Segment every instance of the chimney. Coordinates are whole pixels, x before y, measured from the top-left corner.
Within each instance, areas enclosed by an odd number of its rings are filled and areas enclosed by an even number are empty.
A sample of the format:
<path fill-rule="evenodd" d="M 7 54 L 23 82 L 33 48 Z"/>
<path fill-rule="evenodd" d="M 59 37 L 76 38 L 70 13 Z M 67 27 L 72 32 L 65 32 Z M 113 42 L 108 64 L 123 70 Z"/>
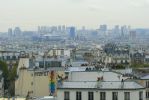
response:
<path fill-rule="evenodd" d="M 101 77 L 97 77 L 97 88 L 101 88 L 102 86 L 101 81 Z"/>
<path fill-rule="evenodd" d="M 121 88 L 124 88 L 124 80 L 122 78 L 121 83 Z"/>

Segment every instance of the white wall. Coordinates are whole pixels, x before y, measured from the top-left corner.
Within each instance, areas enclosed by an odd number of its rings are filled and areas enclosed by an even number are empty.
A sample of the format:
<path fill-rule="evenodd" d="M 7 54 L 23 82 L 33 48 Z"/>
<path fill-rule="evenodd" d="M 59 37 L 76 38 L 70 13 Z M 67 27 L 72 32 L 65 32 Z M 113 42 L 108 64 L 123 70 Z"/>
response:
<path fill-rule="evenodd" d="M 139 91 L 143 91 L 143 100 L 146 100 L 145 95 L 145 91 L 143 90 L 112 90 L 114 91 L 110 90 L 84 90 L 74 89 L 76 90 L 68 89 L 60 89 L 62 90 L 58 90 L 57 95 L 57 100 L 64 100 L 64 91 L 69 91 L 70 93 L 70 100 L 76 100 L 76 93 L 77 91 L 81 91 L 82 93 L 82 100 L 88 100 L 88 92 L 94 92 L 94 100 L 100 100 L 100 92 L 106 92 L 106 100 L 112 100 L 112 92 L 118 92 L 118 100 L 124 100 L 124 92 L 130 92 L 130 100 L 139 100 Z"/>
<path fill-rule="evenodd" d="M 70 50 L 64 50 L 64 55 L 70 57 Z"/>
<path fill-rule="evenodd" d="M 50 50 L 48 53 L 48 55 L 53 56 L 54 55 L 54 51 L 56 55 L 59 56 L 64 55 L 70 57 L 70 50 L 67 50 L 63 49 L 65 50 L 61 49 L 52 49 L 54 50 Z M 63 53 L 60 52 L 63 51 Z"/>
<path fill-rule="evenodd" d="M 25 68 L 29 68 L 29 58 L 21 58 L 20 57 L 18 66 L 17 71 L 17 76 L 19 73 L 20 68 L 25 67 Z"/>

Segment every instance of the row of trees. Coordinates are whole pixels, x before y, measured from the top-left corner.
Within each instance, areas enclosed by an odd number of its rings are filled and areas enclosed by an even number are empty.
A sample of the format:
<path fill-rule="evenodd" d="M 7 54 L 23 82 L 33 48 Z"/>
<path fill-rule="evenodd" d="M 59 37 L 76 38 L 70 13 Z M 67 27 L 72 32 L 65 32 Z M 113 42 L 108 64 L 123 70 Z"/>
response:
<path fill-rule="evenodd" d="M 4 79 L 4 96 L 9 96 L 7 95 L 12 96 L 16 95 L 15 94 L 15 79 L 17 75 L 17 64 L 13 65 L 11 69 L 8 69 L 8 64 L 7 66 L 6 62 L 2 61 L 0 61 L 0 70 L 4 73 L 2 75 Z M 7 93 L 6 91 L 7 89 Z"/>
<path fill-rule="evenodd" d="M 136 68 L 138 68 L 149 67 L 149 64 L 143 64 L 133 63 L 132 62 L 131 67 Z"/>

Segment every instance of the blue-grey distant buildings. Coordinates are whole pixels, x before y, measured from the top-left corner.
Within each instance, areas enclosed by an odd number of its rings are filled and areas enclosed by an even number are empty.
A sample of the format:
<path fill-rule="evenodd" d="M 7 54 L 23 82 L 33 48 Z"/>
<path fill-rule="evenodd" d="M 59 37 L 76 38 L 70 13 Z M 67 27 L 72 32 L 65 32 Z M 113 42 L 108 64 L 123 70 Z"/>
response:
<path fill-rule="evenodd" d="M 100 25 L 100 31 L 105 31 L 103 32 L 107 31 L 107 25 Z"/>
<path fill-rule="evenodd" d="M 13 34 L 12 28 L 9 28 L 8 31 L 8 35 L 10 36 L 14 35 Z"/>
<path fill-rule="evenodd" d="M 15 27 L 14 32 L 15 37 L 16 36 L 21 35 L 21 31 L 20 27 Z"/>
<path fill-rule="evenodd" d="M 72 40 L 73 39 L 75 38 L 75 32 L 76 34 L 75 30 L 75 27 L 70 27 L 69 36 Z"/>
<path fill-rule="evenodd" d="M 115 25 L 114 30 L 114 34 L 119 35 L 120 35 L 120 30 L 119 25 Z"/>

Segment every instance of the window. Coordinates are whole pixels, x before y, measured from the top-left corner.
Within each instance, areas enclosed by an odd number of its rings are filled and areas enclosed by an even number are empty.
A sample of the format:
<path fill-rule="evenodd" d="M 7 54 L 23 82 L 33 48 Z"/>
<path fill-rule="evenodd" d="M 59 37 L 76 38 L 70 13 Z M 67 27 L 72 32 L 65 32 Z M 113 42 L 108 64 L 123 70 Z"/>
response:
<path fill-rule="evenodd" d="M 2 56 L 2 59 L 5 60 L 5 58 L 6 57 Z"/>
<path fill-rule="evenodd" d="M 10 60 L 10 56 L 7 56 L 7 60 Z"/>
<path fill-rule="evenodd" d="M 64 92 L 64 100 L 70 100 L 70 95 L 68 91 L 66 92 Z"/>
<path fill-rule="evenodd" d="M 149 88 L 149 81 L 146 81 L 146 88 Z"/>
<path fill-rule="evenodd" d="M 16 60 L 16 56 L 13 55 L 12 58 L 12 60 Z"/>
<path fill-rule="evenodd" d="M 112 92 L 112 100 L 118 100 L 118 92 Z"/>
<path fill-rule="evenodd" d="M 33 82 L 31 82 L 31 86 L 33 86 Z"/>
<path fill-rule="evenodd" d="M 139 100 L 143 100 L 143 92 L 141 90 L 139 93 Z"/>
<path fill-rule="evenodd" d="M 88 100 L 94 100 L 94 96 L 93 92 L 88 92 Z"/>
<path fill-rule="evenodd" d="M 76 92 L 76 100 L 82 100 L 82 97 L 81 92 Z"/>
<path fill-rule="evenodd" d="M 149 92 L 146 92 L 146 98 L 149 98 Z"/>
<path fill-rule="evenodd" d="M 104 92 L 100 92 L 100 100 L 106 100 L 106 93 Z"/>
<path fill-rule="evenodd" d="M 124 92 L 124 100 L 130 100 L 130 92 Z"/>
<path fill-rule="evenodd" d="M 39 62 L 39 67 L 42 68 L 44 68 L 44 62 L 42 61 Z"/>

